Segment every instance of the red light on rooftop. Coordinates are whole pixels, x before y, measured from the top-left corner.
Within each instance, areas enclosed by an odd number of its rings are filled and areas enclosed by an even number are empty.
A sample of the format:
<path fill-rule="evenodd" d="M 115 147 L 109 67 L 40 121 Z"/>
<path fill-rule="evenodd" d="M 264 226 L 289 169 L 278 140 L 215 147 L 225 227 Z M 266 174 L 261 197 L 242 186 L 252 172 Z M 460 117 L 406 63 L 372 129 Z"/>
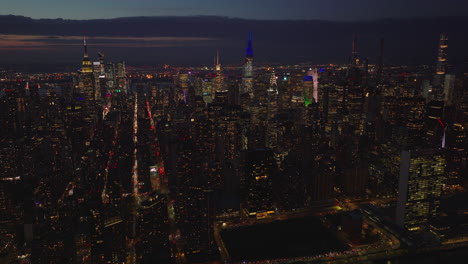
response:
<path fill-rule="evenodd" d="M 438 119 L 438 121 L 442 128 L 445 129 L 445 126 L 441 119 Z"/>

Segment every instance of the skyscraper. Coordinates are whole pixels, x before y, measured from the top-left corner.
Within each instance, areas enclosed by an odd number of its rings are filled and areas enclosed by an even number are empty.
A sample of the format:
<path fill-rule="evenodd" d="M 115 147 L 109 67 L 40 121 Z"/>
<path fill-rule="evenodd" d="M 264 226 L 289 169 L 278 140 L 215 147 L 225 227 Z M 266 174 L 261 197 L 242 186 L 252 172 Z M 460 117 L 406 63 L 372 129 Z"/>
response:
<path fill-rule="evenodd" d="M 277 81 L 278 77 L 276 76 L 275 71 L 276 70 L 272 69 L 271 70 L 269 81 L 269 85 L 268 92 L 271 92 L 278 93 L 278 85 Z"/>
<path fill-rule="evenodd" d="M 453 104 L 455 100 L 455 83 L 456 79 L 454 74 L 446 74 L 444 80 L 444 91 L 443 89 L 444 95 L 444 105 L 447 106 L 453 105 Z"/>
<path fill-rule="evenodd" d="M 246 50 L 246 55 L 242 70 L 243 70 L 242 83 L 242 89 L 241 94 L 244 93 L 252 93 L 253 91 L 253 59 L 252 38 L 252 33 L 250 32 Z"/>
<path fill-rule="evenodd" d="M 219 59 L 219 50 L 217 50 L 215 62 L 215 71 L 217 72 L 221 71 L 221 65 Z"/>
<path fill-rule="evenodd" d="M 442 85 L 444 84 L 446 71 L 447 71 L 447 59 L 448 39 L 448 35 L 445 33 L 441 33 L 440 36 L 438 54 L 436 70 L 436 75 L 435 75 L 433 83 L 435 96 L 438 98 L 441 97 L 442 93 L 443 93 L 443 89 Z"/>
<path fill-rule="evenodd" d="M 93 64 L 93 72 L 95 84 L 95 98 L 98 99 L 105 97 L 106 93 L 107 93 L 106 88 L 106 84 L 105 67 L 104 54 L 100 52 L 98 52 L 98 61 L 94 61 Z"/>
<path fill-rule="evenodd" d="M 276 171 L 275 161 L 272 150 L 267 149 L 257 149 L 246 152 L 246 174 L 243 207 L 242 212 L 248 216 L 254 216 L 257 218 L 263 218 L 270 214 L 274 213 L 272 186 L 272 178 Z"/>
<path fill-rule="evenodd" d="M 123 61 L 121 61 L 116 64 L 115 74 L 116 74 L 117 87 L 117 91 L 120 92 L 126 93 L 128 84 L 127 85 L 126 73 L 125 62 Z"/>
<path fill-rule="evenodd" d="M 307 75 L 304 78 L 303 90 L 304 100 L 305 105 L 307 106 L 312 103 L 312 102 L 317 103 L 319 99 L 318 90 L 318 73 L 317 69 L 313 69 L 311 68 L 307 71 Z"/>
<path fill-rule="evenodd" d="M 224 78 L 220 62 L 219 57 L 219 51 L 217 51 L 215 62 L 215 72 L 216 76 L 214 79 L 215 90 L 218 91 L 219 91 L 223 90 L 223 86 Z"/>
<path fill-rule="evenodd" d="M 93 72 L 93 65 L 89 57 L 87 47 L 86 38 L 84 38 L 84 51 L 82 63 L 82 67 L 79 78 L 79 85 L 80 91 L 83 95 L 84 98 L 86 102 L 93 101 L 94 101 L 95 97 L 94 86 L 93 77 L 94 79 Z"/>
<path fill-rule="evenodd" d="M 439 199 L 442 191 L 442 182 L 444 174 L 445 164 L 445 160 L 439 151 L 435 150 L 421 150 L 413 151 L 405 150 L 401 152 L 400 167 L 399 191 L 397 204 L 396 219 L 397 224 L 411 231 L 417 230 L 430 219 L 436 215 L 440 203 Z"/>
<path fill-rule="evenodd" d="M 357 35 L 355 34 L 353 35 L 352 50 L 352 55 L 351 64 L 354 66 L 358 66 L 359 62 L 358 56 L 357 45 Z"/>
<path fill-rule="evenodd" d="M 377 78 L 377 84 L 379 84 L 381 80 L 382 76 L 383 69 L 383 65 L 384 47 L 384 40 L 383 37 L 380 41 L 380 48 L 378 60 Z"/>
<path fill-rule="evenodd" d="M 309 105 L 314 101 L 312 100 L 313 96 L 313 72 L 311 68 L 307 71 L 307 72 L 303 79 L 303 89 L 304 105 L 307 106 Z"/>

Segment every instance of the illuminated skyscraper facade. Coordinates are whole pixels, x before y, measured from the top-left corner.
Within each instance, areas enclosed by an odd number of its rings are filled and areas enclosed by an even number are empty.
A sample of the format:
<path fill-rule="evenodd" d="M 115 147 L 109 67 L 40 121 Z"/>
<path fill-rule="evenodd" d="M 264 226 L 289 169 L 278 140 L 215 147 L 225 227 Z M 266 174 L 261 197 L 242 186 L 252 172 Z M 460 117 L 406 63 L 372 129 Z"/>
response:
<path fill-rule="evenodd" d="M 81 91 L 86 102 L 93 101 L 95 100 L 95 93 L 93 70 L 93 65 L 89 57 L 87 47 L 86 39 L 84 39 L 84 51 L 82 63 L 82 68 L 80 74 L 80 78 L 79 85 L 80 91 Z"/>
<path fill-rule="evenodd" d="M 445 80 L 445 75 L 447 71 L 447 60 L 448 40 L 448 36 L 446 33 L 442 33 L 440 36 L 438 54 L 436 70 L 436 74 L 433 81 L 434 91 L 436 97 L 441 97 L 443 91 L 442 86 L 444 84 Z"/>
<path fill-rule="evenodd" d="M 318 87 L 319 81 L 319 75 L 317 69 L 315 69 L 312 71 L 313 83 L 313 94 L 314 102 L 317 103 L 318 103 L 319 99 L 319 92 Z"/>
<path fill-rule="evenodd" d="M 98 99 L 105 97 L 107 93 L 106 86 L 105 65 L 104 58 L 104 54 L 103 54 L 99 52 L 98 55 L 98 61 L 94 61 L 93 64 L 93 73 L 95 84 L 95 98 Z"/>
<path fill-rule="evenodd" d="M 276 91 L 277 89 L 278 84 L 277 81 L 278 77 L 276 76 L 275 71 L 274 69 L 271 69 L 270 77 L 269 80 L 270 80 L 269 82 L 270 86 L 269 87 L 269 91 Z"/>
<path fill-rule="evenodd" d="M 253 58 L 252 37 L 252 33 L 250 33 L 248 42 L 246 50 L 246 55 L 242 70 L 243 70 L 242 85 L 242 89 L 241 93 L 253 93 Z"/>
<path fill-rule="evenodd" d="M 127 91 L 128 85 L 126 77 L 126 73 L 125 62 L 123 61 L 116 63 L 116 70 L 115 75 L 116 73 L 117 88 L 117 92 L 121 92 L 126 93 Z"/>
<path fill-rule="evenodd" d="M 313 84 L 312 69 L 309 69 L 307 72 L 306 76 L 304 76 L 303 81 L 303 92 L 304 102 L 305 106 L 307 106 L 313 102 L 312 98 L 313 90 Z"/>
<path fill-rule="evenodd" d="M 396 220 L 397 224 L 411 231 L 417 230 L 430 219 L 436 216 L 440 203 L 439 199 L 441 195 L 445 166 L 446 162 L 442 155 L 436 150 L 425 150 L 409 151 L 405 150 L 401 152 L 400 169 L 399 190 L 396 215 Z"/>
<path fill-rule="evenodd" d="M 220 62 L 219 57 L 219 51 L 217 51 L 215 62 L 215 72 L 216 76 L 214 79 L 215 89 L 216 91 L 220 91 L 224 90 L 223 84 L 224 80 L 224 78 Z"/>
<path fill-rule="evenodd" d="M 303 90 L 304 102 L 306 106 L 307 106 L 312 103 L 316 103 L 319 101 L 318 88 L 318 73 L 317 69 L 311 69 L 311 68 L 307 71 L 307 75 L 304 77 Z"/>

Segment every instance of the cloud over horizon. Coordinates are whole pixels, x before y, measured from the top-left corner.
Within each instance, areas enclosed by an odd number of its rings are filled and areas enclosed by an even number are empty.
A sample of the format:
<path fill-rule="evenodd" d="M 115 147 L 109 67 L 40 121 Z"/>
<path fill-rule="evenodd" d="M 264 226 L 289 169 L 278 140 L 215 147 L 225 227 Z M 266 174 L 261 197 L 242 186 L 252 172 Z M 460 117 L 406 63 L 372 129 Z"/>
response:
<path fill-rule="evenodd" d="M 120 37 L 108 36 L 92 36 L 87 38 L 88 45 L 93 46 L 123 48 L 152 48 L 165 47 L 202 46 L 207 45 L 212 41 L 216 41 L 216 38 L 198 37 L 128 37 L 124 36 Z M 34 50 L 36 49 L 41 50 L 69 46 L 83 46 L 83 36 L 70 36 L 48 35 L 38 35 L 0 34 L 0 49 L 5 50 Z"/>

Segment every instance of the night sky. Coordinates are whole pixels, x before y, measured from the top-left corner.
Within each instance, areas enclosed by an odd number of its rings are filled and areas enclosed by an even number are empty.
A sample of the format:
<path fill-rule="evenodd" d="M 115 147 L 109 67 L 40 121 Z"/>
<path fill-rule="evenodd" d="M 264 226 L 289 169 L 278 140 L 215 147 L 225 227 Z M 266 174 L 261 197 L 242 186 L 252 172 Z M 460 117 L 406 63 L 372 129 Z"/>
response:
<path fill-rule="evenodd" d="M 468 1 L 460 0 L 240 0 L 232 1 L 210 0 L 198 0 L 194 1 L 182 0 L 86 0 L 73 1 L 53 0 L 1 0 L 4 2 L 0 14 L 8 14 L 21 15 L 36 18 L 57 18 L 80 19 L 109 18 L 135 16 L 181 16 L 204 15 L 224 16 L 255 19 L 320 19 L 336 21 L 351 20 L 364 20 L 380 18 L 394 18 L 448 16 L 459 16 L 468 14 Z"/>

